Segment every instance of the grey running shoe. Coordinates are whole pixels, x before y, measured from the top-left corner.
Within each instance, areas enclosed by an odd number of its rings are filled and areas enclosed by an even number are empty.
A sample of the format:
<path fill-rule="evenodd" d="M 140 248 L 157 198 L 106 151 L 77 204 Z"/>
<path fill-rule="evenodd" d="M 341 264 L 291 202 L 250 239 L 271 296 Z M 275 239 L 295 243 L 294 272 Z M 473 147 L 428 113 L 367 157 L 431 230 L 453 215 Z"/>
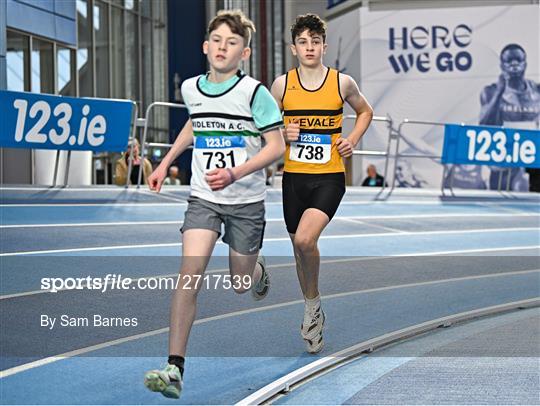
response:
<path fill-rule="evenodd" d="M 270 289 L 270 280 L 269 275 L 266 269 L 266 265 L 264 256 L 259 255 L 257 259 L 257 263 L 261 265 L 262 271 L 261 278 L 258 283 L 253 285 L 251 289 L 252 294 L 253 298 L 257 301 L 261 300 L 266 297 Z"/>
<path fill-rule="evenodd" d="M 179 398 L 183 385 L 182 376 L 178 367 L 175 365 L 168 364 L 163 370 L 155 370 L 149 371 L 145 374 L 144 381 L 145 386 L 150 390 L 154 392 L 160 392 L 164 396 L 168 398 Z"/>

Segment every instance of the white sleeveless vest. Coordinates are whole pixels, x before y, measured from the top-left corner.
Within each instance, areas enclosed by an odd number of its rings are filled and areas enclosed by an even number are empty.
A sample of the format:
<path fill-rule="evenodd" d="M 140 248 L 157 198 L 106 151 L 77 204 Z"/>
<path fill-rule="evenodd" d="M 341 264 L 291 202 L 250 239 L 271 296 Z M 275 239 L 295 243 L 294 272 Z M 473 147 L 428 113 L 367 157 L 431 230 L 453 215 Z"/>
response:
<path fill-rule="evenodd" d="M 264 169 L 252 173 L 238 180 L 221 191 L 212 191 L 205 179 L 205 174 L 214 168 L 231 168 L 240 165 L 258 153 L 261 148 L 261 133 L 255 125 L 251 110 L 254 94 L 261 83 L 244 74 L 229 90 L 217 95 L 212 95 L 204 93 L 197 84 L 202 76 L 187 79 L 182 85 L 182 93 L 185 103 L 188 107 L 193 126 L 194 136 L 191 185 L 192 195 L 218 204 L 243 204 L 256 202 L 264 200 L 266 191 L 265 182 L 266 178 Z"/>

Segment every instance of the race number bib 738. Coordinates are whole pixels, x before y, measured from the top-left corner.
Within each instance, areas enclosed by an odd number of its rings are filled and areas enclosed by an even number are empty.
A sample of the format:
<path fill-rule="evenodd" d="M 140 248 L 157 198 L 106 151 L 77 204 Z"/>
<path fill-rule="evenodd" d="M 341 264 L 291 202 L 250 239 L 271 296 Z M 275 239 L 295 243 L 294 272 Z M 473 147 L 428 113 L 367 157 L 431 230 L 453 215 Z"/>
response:
<path fill-rule="evenodd" d="M 193 154 L 200 167 L 207 171 L 219 168 L 231 168 L 239 165 L 243 163 L 247 160 L 247 154 L 245 146 L 245 139 L 241 136 L 197 136 L 195 139 L 195 146 Z"/>
<path fill-rule="evenodd" d="M 328 162 L 331 157 L 331 136 L 318 134 L 301 133 L 297 142 L 293 142 L 290 146 L 290 153 L 289 158 L 294 161 L 315 164 L 323 164 Z"/>

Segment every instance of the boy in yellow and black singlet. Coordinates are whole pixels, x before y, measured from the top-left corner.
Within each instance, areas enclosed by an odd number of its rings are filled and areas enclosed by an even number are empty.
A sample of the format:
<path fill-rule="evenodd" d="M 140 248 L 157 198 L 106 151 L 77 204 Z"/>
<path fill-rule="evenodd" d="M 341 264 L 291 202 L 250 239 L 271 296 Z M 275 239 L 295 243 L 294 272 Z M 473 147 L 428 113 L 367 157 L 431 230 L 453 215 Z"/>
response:
<path fill-rule="evenodd" d="M 305 309 L 301 332 L 302 338 L 306 341 L 308 353 L 317 353 L 323 348 L 323 336 L 324 314 L 321 307 L 318 281 L 320 258 L 317 245 L 320 235 L 335 213 L 345 192 L 345 170 L 342 158 L 351 156 L 353 149 L 367 129 L 373 116 L 372 108 L 360 92 L 356 83 L 351 77 L 323 65 L 322 59 L 327 47 L 326 41 L 326 24 L 317 15 L 309 14 L 297 17 L 291 28 L 292 41 L 291 50 L 298 60 L 299 67 L 276 79 L 272 86 L 271 92 L 284 114 L 286 147 L 283 183 L 283 204 L 285 221 L 294 249 L 300 286 L 305 299 Z M 342 137 L 342 124 L 343 106 L 346 101 L 357 114 L 355 126 L 346 138 Z"/>

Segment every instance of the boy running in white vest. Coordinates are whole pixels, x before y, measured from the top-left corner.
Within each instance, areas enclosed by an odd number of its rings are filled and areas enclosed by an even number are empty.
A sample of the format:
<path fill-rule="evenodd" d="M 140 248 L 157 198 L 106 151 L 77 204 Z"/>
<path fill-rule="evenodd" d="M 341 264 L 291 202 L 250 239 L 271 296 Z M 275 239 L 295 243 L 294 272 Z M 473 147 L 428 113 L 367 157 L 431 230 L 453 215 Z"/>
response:
<path fill-rule="evenodd" d="M 336 212 L 345 191 L 345 170 L 342 158 L 350 157 L 355 146 L 367 129 L 373 116 L 373 110 L 359 90 L 357 85 L 351 77 L 323 65 L 323 56 L 326 50 L 326 24 L 316 14 L 298 16 L 291 28 L 292 40 L 291 51 L 298 58 L 299 68 L 291 70 L 274 81 L 271 91 L 283 112 L 286 126 L 286 148 L 283 181 L 283 205 L 285 222 L 293 244 L 297 267 L 297 273 L 305 302 L 304 318 L 301 327 L 301 336 L 305 340 L 308 352 L 317 354 L 322 348 L 324 343 L 322 334 L 325 316 L 321 306 L 318 286 L 320 259 L 318 244 L 319 237 Z M 346 139 L 342 137 L 342 124 L 343 106 L 346 101 L 353 109 L 357 116 L 355 126 Z"/>
<path fill-rule="evenodd" d="M 182 265 L 180 271 L 181 282 L 174 293 L 171 306 L 168 365 L 162 370 L 148 371 L 145 376 L 145 385 L 151 390 L 172 398 L 178 398 L 181 391 L 187 342 L 196 313 L 196 301 L 202 278 L 215 244 L 221 233 L 222 223 L 224 227 L 223 241 L 229 245 L 229 260 L 231 280 L 244 281 L 245 275 L 251 280 L 250 286 L 233 284 L 235 291 L 240 294 L 249 289 L 256 300 L 264 299 L 269 289 L 269 280 L 263 258 L 258 256 L 264 233 L 265 167 L 280 158 L 286 148 L 280 130 L 283 124 L 280 110 L 269 91 L 257 81 L 239 70 L 240 62 L 250 59 L 249 40 L 256 27 L 241 11 L 222 11 L 209 23 L 207 40 L 203 45 L 203 51 L 207 56 L 210 67 L 208 74 L 188 79 L 182 85 L 181 91 L 190 116 L 171 149 L 149 179 L 150 188 L 158 192 L 166 176 L 169 165 L 190 145 L 194 146 L 192 166 L 191 192 L 183 226 Z M 261 140 L 263 136 L 267 144 L 262 149 Z"/>

